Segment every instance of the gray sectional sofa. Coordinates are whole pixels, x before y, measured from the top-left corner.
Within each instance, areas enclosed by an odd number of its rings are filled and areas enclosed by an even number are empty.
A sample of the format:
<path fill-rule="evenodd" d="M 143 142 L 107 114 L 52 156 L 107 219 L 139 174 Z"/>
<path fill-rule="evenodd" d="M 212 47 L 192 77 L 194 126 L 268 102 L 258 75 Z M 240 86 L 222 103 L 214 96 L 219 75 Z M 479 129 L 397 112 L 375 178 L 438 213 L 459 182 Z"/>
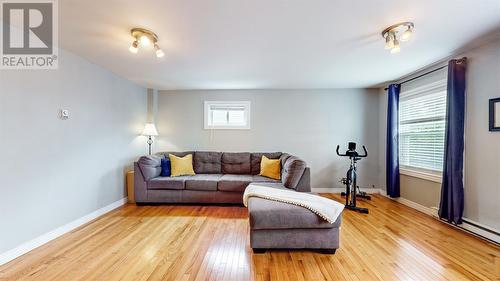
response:
<path fill-rule="evenodd" d="M 258 183 L 277 188 L 284 188 L 304 192 L 310 192 L 310 171 L 305 162 L 297 157 L 286 153 L 277 152 L 271 153 L 254 153 L 244 152 L 238 153 L 226 152 L 188 151 L 186 152 L 164 152 L 149 156 L 144 156 L 134 163 L 135 176 L 134 183 L 135 201 L 139 204 L 164 203 L 230 203 L 241 204 L 243 191 L 251 183 Z M 168 177 L 161 177 L 161 158 L 170 154 L 182 157 L 188 154 L 193 154 L 193 167 L 196 175 L 192 176 Z M 271 159 L 280 159 L 282 168 L 281 180 L 276 180 L 264 177 L 258 175 L 260 171 L 260 162 L 263 155 Z"/>

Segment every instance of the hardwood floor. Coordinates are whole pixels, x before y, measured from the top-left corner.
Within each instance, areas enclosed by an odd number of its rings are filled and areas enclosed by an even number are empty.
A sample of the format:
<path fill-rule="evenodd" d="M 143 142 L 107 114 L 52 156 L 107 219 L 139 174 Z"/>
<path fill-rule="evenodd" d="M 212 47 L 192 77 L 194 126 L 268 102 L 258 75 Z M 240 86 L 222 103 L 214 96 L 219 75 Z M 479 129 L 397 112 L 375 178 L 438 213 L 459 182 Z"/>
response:
<path fill-rule="evenodd" d="M 370 208 L 370 215 L 344 211 L 341 233 L 341 247 L 334 256 L 307 251 L 275 251 L 254 255 L 249 247 L 247 212 L 244 207 L 212 206 L 142 206 L 128 205 L 118 209 L 47 244 L 7 264 L 0 267 L 0 280 L 261 280 L 500 280 L 500 248 L 440 222 L 424 214 L 376 194 L 370 202 L 359 204 Z M 339 200 L 338 195 L 324 195 Z"/>

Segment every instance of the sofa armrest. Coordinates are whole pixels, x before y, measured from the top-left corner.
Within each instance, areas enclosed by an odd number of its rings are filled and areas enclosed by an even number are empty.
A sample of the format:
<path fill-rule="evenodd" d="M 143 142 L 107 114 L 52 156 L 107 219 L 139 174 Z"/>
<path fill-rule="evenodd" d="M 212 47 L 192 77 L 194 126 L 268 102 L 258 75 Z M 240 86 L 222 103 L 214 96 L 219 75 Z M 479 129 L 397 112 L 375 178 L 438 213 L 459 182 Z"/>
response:
<path fill-rule="evenodd" d="M 142 173 L 143 178 L 146 182 L 147 181 L 153 178 L 160 176 L 161 172 L 161 157 L 154 155 L 151 155 L 147 156 L 141 156 L 137 162 L 138 166 Z"/>
<path fill-rule="evenodd" d="M 296 190 L 298 185 L 300 181 L 304 175 L 305 171 L 307 168 L 306 162 L 295 156 L 288 156 L 282 165 L 282 182 L 285 187 Z"/>
<path fill-rule="evenodd" d="M 134 162 L 134 194 L 135 200 L 137 203 L 146 202 L 147 200 L 147 183 L 141 170 L 139 166 L 138 162 Z"/>
<path fill-rule="evenodd" d="M 296 187 L 295 190 L 299 192 L 311 192 L 311 184 L 310 179 L 311 181 L 310 174 L 310 168 L 308 167 L 306 167 L 302 176 L 299 181 L 299 182 Z"/>

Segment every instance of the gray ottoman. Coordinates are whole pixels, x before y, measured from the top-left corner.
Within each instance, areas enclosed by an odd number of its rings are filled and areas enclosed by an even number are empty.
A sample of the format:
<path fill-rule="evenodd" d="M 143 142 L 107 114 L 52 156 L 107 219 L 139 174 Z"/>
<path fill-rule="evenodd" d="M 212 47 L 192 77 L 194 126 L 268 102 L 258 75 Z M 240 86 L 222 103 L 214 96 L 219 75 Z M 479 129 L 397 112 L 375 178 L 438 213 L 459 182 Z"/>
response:
<path fill-rule="evenodd" d="M 255 253 L 260 253 L 264 252 L 268 249 L 315 249 L 325 253 L 334 254 L 339 245 L 340 234 L 341 216 L 332 224 L 327 222 L 309 210 L 302 207 L 270 200 L 253 197 L 248 199 L 248 207 L 250 226 L 250 245 Z"/>

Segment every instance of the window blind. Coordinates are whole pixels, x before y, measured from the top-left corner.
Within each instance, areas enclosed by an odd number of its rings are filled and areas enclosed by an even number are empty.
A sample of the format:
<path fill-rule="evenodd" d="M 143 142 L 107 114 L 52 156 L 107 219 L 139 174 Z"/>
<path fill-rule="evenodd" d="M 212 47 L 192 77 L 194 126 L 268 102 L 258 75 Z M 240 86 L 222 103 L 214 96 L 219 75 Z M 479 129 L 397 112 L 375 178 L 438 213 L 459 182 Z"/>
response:
<path fill-rule="evenodd" d="M 399 134 L 400 164 L 403 168 L 414 168 L 435 171 L 442 171 L 444 152 L 445 124 L 446 108 L 446 81 L 440 81 L 407 91 L 402 91 L 400 96 L 399 123 Z"/>
<path fill-rule="evenodd" d="M 226 102 L 218 101 L 205 101 L 205 129 L 250 129 L 250 102 L 246 101 L 230 101 Z"/>
<path fill-rule="evenodd" d="M 229 105 L 211 105 L 210 108 L 210 110 L 217 111 L 243 111 L 247 108 L 245 106 L 241 106 L 233 105 L 235 106 Z"/>

